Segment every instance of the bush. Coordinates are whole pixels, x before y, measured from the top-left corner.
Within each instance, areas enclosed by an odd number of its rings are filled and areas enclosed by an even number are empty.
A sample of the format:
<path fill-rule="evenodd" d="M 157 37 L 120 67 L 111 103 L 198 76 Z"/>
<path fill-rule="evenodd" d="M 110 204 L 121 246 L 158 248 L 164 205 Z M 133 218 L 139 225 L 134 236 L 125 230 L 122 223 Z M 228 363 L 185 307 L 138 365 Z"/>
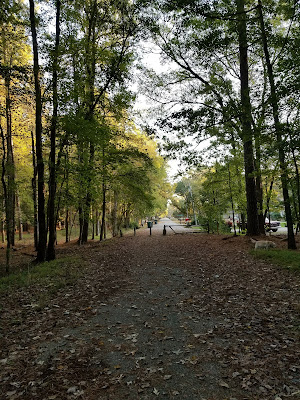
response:
<path fill-rule="evenodd" d="M 220 227 L 220 233 L 230 233 L 231 231 L 231 226 L 226 222 L 221 222 Z"/>
<path fill-rule="evenodd" d="M 134 228 L 138 229 L 140 227 L 138 223 L 136 222 L 130 222 L 129 227 L 130 229 L 134 229 Z"/>

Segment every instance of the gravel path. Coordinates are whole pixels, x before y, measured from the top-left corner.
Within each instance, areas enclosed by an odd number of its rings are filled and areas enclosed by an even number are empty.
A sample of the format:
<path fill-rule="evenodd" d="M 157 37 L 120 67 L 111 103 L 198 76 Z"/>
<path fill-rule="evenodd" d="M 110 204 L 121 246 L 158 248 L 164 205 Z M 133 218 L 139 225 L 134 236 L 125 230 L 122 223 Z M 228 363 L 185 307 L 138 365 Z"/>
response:
<path fill-rule="evenodd" d="M 247 254 L 251 244 L 244 238 L 222 240 L 222 237 L 203 235 L 162 235 L 162 225 L 154 226 L 151 238 L 148 230 L 137 230 L 137 237 L 125 237 L 81 248 L 82 257 L 89 261 L 89 266 L 79 283 L 60 292 L 43 310 L 31 311 L 39 322 L 28 328 L 28 338 L 24 338 L 22 325 L 7 341 L 10 351 L 1 359 L 5 367 L 10 361 L 10 368 L 3 377 L 4 399 L 83 399 L 90 400 L 103 399 L 118 400 L 122 399 L 261 400 L 300 399 L 299 360 L 299 275 L 259 262 Z M 15 385 L 9 390 L 12 373 Z M 23 362 L 23 375 L 17 370 Z"/>

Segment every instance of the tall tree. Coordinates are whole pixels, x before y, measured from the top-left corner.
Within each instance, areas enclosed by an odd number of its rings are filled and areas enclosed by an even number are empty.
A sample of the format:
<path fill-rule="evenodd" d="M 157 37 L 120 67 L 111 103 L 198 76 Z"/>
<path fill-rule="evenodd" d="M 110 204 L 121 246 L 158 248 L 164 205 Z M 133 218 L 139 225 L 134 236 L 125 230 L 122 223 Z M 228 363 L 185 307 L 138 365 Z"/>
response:
<path fill-rule="evenodd" d="M 257 201 L 255 175 L 251 105 L 249 90 L 248 54 L 247 27 L 247 14 L 244 1 L 235 1 L 235 4 L 219 4 L 219 2 L 201 3 L 192 0 L 183 2 L 179 1 L 172 2 L 167 0 L 162 2 L 157 2 L 159 13 L 151 17 L 145 16 L 146 23 L 149 28 L 156 43 L 165 55 L 180 68 L 171 75 L 158 79 L 159 89 L 164 85 L 173 88 L 178 84 L 181 92 L 175 93 L 176 100 L 171 100 L 169 93 L 165 102 L 168 109 L 173 105 L 183 110 L 172 113 L 175 118 L 177 113 L 178 122 L 174 129 L 181 139 L 183 135 L 182 118 L 194 124 L 193 129 L 187 122 L 187 132 L 192 132 L 198 146 L 205 136 L 216 136 L 222 141 L 229 130 L 235 129 L 243 143 L 246 186 L 248 235 L 259 235 Z M 230 77 L 240 79 L 240 100 Z M 229 53 L 236 54 L 234 48 L 238 44 L 239 50 L 239 73 L 235 67 L 237 63 L 236 57 Z M 164 119 L 165 125 L 169 129 L 172 121 L 169 117 Z M 171 94 L 174 89 L 168 89 Z"/>
<path fill-rule="evenodd" d="M 293 222 L 290 201 L 288 187 L 288 176 L 285 158 L 285 148 L 283 138 L 282 125 L 280 121 L 278 98 L 275 83 L 272 63 L 271 63 L 268 44 L 264 20 L 261 0 L 258 0 L 259 17 L 261 29 L 261 34 L 267 70 L 271 93 L 270 100 L 272 108 L 278 149 L 282 190 L 283 194 L 285 211 L 288 229 L 288 249 L 296 249 L 296 245 L 294 233 Z"/>
<path fill-rule="evenodd" d="M 77 26 L 79 30 L 75 36 L 75 51 L 81 51 L 82 75 L 75 67 L 73 76 L 82 81 L 81 86 L 82 96 L 77 96 L 77 102 L 76 111 L 77 117 L 84 121 L 85 133 L 79 132 L 77 137 L 79 158 L 83 170 L 82 181 L 85 192 L 81 197 L 79 209 L 81 225 L 79 243 L 87 242 L 91 206 L 93 202 L 93 174 L 96 148 L 97 144 L 97 132 L 98 120 L 101 116 L 101 103 L 108 101 L 113 103 L 118 91 L 124 84 L 124 80 L 128 72 L 128 67 L 132 60 L 132 54 L 131 43 L 136 27 L 132 11 L 133 5 L 128 0 L 107 2 L 94 0 L 85 2 L 82 14 L 82 2 L 75 2 L 73 8 L 73 15 L 82 16 L 77 20 L 81 22 Z M 78 81 L 73 86 L 78 86 Z"/>
<path fill-rule="evenodd" d="M 46 258 L 47 240 L 46 219 L 45 215 L 44 176 L 44 166 L 42 142 L 42 99 L 40 81 L 40 74 L 39 57 L 36 24 L 35 9 L 34 0 L 29 0 L 30 10 L 30 21 L 32 38 L 33 58 L 33 69 L 35 89 L 35 121 L 36 143 L 36 160 L 37 164 L 38 188 L 38 238 L 37 261 L 42 263 Z"/>
<path fill-rule="evenodd" d="M 1 78 L 0 95 L 1 109 L 0 120 L 3 151 L 3 160 L 2 181 L 4 194 L 6 221 L 7 245 L 7 271 L 9 268 L 10 248 L 14 245 L 15 237 L 15 210 L 16 188 L 16 173 L 14 151 L 13 138 L 16 133 L 16 121 L 18 118 L 18 110 L 23 109 L 22 104 L 22 94 L 24 97 L 25 77 L 25 73 L 28 61 L 28 47 L 26 43 L 26 36 L 21 15 L 23 10 L 23 4 L 17 1 L 12 1 L 8 2 L 3 2 L 0 6 L 0 74 Z"/>
<path fill-rule="evenodd" d="M 52 81 L 53 111 L 50 130 L 50 163 L 49 168 L 50 172 L 49 185 L 49 192 L 48 215 L 49 235 L 47 253 L 47 260 L 51 260 L 55 259 L 56 224 L 56 209 L 55 205 L 56 189 L 56 136 L 58 117 L 58 63 L 60 39 L 60 15 L 61 1 L 59 0 L 55 0 L 56 8 L 56 26 L 55 43 L 52 62 Z"/>
<path fill-rule="evenodd" d="M 249 92 L 249 78 L 248 55 L 248 47 L 246 19 L 245 2 L 244 0 L 236 0 L 237 8 L 238 22 L 237 26 L 239 46 L 240 74 L 241 96 L 241 113 L 242 135 L 244 151 L 244 158 L 247 202 L 247 233 L 250 235 L 259 235 L 260 231 L 258 221 L 257 196 L 255 178 L 255 170 L 253 150 L 253 138 L 252 125 L 251 104 Z"/>

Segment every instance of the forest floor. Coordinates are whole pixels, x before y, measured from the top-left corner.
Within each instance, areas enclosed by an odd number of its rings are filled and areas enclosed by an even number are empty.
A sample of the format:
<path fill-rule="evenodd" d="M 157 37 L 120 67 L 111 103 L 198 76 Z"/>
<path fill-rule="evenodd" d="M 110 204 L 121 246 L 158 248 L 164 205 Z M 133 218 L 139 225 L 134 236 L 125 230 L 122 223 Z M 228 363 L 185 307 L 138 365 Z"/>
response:
<path fill-rule="evenodd" d="M 83 399 L 88 400 L 156 399 L 225 400 L 261 400 L 300 399 L 300 330 L 299 305 L 300 276 L 298 272 L 267 264 L 248 252 L 254 247 L 247 237 L 198 234 L 168 234 L 164 237 L 158 229 L 150 237 L 148 229 L 139 229 L 136 236 L 111 239 L 101 243 L 92 242 L 80 247 L 74 242 L 57 247 L 58 260 L 66 257 L 71 260 L 64 270 L 65 284 L 60 287 L 36 282 L 26 287 L 15 287 L 0 294 L 0 399 L 45 400 Z M 22 248 L 13 253 L 14 260 L 26 260 L 28 266 L 32 256 L 32 248 Z M 286 246 L 285 242 L 273 239 L 280 246 Z"/>

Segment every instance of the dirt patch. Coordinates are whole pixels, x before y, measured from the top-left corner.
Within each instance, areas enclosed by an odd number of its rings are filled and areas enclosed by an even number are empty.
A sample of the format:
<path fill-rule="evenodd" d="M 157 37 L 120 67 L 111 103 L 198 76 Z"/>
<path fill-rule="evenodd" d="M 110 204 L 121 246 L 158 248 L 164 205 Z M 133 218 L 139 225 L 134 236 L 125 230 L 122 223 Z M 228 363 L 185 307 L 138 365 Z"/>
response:
<path fill-rule="evenodd" d="M 246 237 L 232 238 L 202 234 L 174 235 L 148 234 L 148 230 L 139 230 L 136 237 L 130 236 L 79 247 L 72 243 L 58 248 L 58 257 L 80 254 L 85 266 L 84 274 L 79 281 L 59 291 L 42 306 L 38 302 L 42 288 L 20 289 L 1 298 L 1 391 L 4 399 L 111 399 L 193 399 L 222 400 L 226 399 L 249 400 L 300 399 L 299 291 L 300 275 L 262 262 L 249 255 L 253 245 Z M 279 246 L 286 247 L 286 243 L 272 237 Z"/>

